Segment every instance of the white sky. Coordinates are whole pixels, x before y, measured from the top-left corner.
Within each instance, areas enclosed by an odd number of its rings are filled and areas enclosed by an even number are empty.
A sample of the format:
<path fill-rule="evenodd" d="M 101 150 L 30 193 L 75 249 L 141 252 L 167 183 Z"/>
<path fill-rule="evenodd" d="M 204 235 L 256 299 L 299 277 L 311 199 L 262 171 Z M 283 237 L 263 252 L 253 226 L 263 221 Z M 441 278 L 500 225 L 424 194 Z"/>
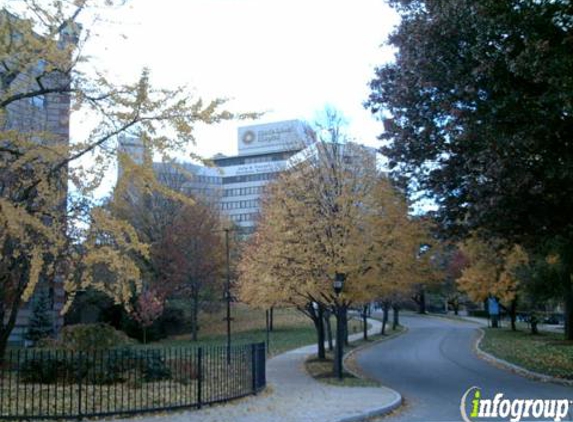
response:
<path fill-rule="evenodd" d="M 237 111 L 268 111 L 259 122 L 266 122 L 298 118 L 311 121 L 327 104 L 341 111 L 349 121 L 349 132 L 360 142 L 373 146 L 379 146 L 376 136 L 382 131 L 382 124 L 374 120 L 362 105 L 369 92 L 367 84 L 372 77 L 374 67 L 392 58 L 392 52 L 386 47 L 381 47 L 398 18 L 382 0 L 132 0 L 123 9 L 108 17 L 116 22 L 105 26 L 105 32 L 92 42 L 89 52 L 103 68 L 124 82 L 135 81 L 144 65 L 150 68 L 153 84 L 168 87 L 185 84 L 207 99 L 218 96 L 232 98 L 230 109 Z M 196 134 L 198 141 L 195 151 L 207 158 L 218 152 L 236 154 L 236 127 L 252 122 L 230 122 L 214 128 L 200 128 Z"/>

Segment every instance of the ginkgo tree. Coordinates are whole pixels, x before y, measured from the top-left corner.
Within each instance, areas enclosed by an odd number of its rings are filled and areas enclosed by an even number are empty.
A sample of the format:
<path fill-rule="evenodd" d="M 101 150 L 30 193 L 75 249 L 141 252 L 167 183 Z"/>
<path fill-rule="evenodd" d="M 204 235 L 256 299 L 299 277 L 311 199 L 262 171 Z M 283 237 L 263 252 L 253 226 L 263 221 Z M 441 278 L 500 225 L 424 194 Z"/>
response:
<path fill-rule="evenodd" d="M 193 128 L 197 122 L 212 124 L 227 119 L 252 117 L 252 114 L 234 114 L 221 108 L 225 102 L 221 99 L 205 102 L 189 93 L 186 88 L 160 89 L 152 85 L 150 72 L 144 69 L 139 79 L 132 83 L 116 84 L 84 54 L 94 28 L 89 24 L 98 9 L 115 6 L 125 2 L 112 0 L 40 1 L 17 0 L 3 4 L 0 14 L 0 355 L 2 356 L 20 308 L 29 300 L 40 280 L 73 274 L 65 283 L 71 300 L 76 290 L 91 283 L 90 269 L 104 267 L 115 275 L 112 283 L 101 283 L 95 287 L 108 293 L 119 302 L 127 303 L 126 296 L 139 288 L 140 270 L 129 262 L 134 254 L 145 254 L 147 249 L 127 222 L 118 220 L 100 207 L 93 207 L 95 191 L 115 161 L 117 137 L 128 132 L 137 136 L 152 153 L 167 157 L 194 142 Z M 71 113 L 89 117 L 91 128 L 84 137 L 69 142 L 67 122 Z M 148 189 L 162 189 L 149 171 L 145 179 Z M 47 115 L 55 106 L 58 110 L 52 115 Z M 87 13 L 91 18 L 79 23 Z M 83 271 L 73 270 L 79 264 Z"/>

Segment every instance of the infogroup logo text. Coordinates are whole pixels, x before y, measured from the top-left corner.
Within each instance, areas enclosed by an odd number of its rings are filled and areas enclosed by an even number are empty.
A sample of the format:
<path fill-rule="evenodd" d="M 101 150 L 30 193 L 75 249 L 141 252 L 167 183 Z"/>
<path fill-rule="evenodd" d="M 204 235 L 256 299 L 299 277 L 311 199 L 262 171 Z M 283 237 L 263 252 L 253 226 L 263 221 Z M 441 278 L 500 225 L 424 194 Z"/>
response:
<path fill-rule="evenodd" d="M 563 421 L 568 414 L 571 403 L 570 399 L 510 399 L 504 398 L 504 393 L 496 393 L 492 399 L 483 398 L 480 387 L 475 386 L 470 388 L 463 394 L 460 405 L 460 410 L 462 418 L 465 422 L 475 422 L 481 420 L 496 418 L 506 419 L 512 422 L 519 422 L 523 420 L 530 420 L 537 419 L 545 421 L 552 420 L 556 422 Z"/>

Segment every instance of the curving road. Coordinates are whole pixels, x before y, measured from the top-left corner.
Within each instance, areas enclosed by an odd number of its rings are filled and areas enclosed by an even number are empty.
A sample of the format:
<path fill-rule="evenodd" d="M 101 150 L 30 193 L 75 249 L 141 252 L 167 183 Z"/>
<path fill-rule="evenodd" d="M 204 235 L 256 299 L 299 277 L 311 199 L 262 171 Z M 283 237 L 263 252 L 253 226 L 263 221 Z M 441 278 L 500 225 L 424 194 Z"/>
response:
<path fill-rule="evenodd" d="M 398 411 L 384 418 L 383 422 L 429 422 L 460 421 L 460 400 L 465 391 L 474 385 L 481 388 L 483 398 L 491 398 L 498 392 L 509 398 L 573 399 L 573 388 L 555 384 L 536 382 L 495 367 L 478 358 L 473 351 L 473 346 L 478 333 L 476 324 L 431 317 L 413 316 L 402 316 L 401 321 L 410 331 L 392 340 L 380 343 L 361 352 L 357 358 L 358 365 L 370 376 L 402 394 L 405 405 Z M 573 420 L 570 415 L 566 420 Z"/>

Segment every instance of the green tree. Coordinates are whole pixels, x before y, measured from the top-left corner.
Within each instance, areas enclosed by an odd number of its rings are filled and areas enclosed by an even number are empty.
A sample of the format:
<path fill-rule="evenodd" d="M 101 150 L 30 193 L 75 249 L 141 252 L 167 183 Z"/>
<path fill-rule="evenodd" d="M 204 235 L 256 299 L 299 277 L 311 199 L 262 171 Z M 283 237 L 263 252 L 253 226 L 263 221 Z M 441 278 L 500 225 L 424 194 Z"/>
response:
<path fill-rule="evenodd" d="M 573 144 L 569 141 L 573 128 L 573 8 L 569 0 L 545 1 L 524 0 L 496 1 L 447 0 L 438 2 L 419 0 L 390 0 L 401 15 L 401 23 L 388 40 L 397 49 L 396 60 L 377 69 L 367 106 L 387 124 L 381 138 L 388 141 L 383 151 L 389 158 L 393 174 L 412 190 L 432 198 L 438 205 L 437 219 L 450 235 L 461 236 L 478 229 L 487 237 L 494 237 L 531 249 L 548 242 L 558 246 L 562 264 L 558 284 L 559 295 L 566 308 L 566 337 L 573 340 L 573 225 L 570 217 L 573 209 L 573 195 L 569 192 L 573 182 Z"/>
<path fill-rule="evenodd" d="M 26 335 L 26 339 L 36 343 L 37 341 L 54 335 L 54 324 L 53 311 L 50 297 L 46 290 L 41 290 L 35 298 L 32 310 L 32 314 L 29 321 Z"/>

